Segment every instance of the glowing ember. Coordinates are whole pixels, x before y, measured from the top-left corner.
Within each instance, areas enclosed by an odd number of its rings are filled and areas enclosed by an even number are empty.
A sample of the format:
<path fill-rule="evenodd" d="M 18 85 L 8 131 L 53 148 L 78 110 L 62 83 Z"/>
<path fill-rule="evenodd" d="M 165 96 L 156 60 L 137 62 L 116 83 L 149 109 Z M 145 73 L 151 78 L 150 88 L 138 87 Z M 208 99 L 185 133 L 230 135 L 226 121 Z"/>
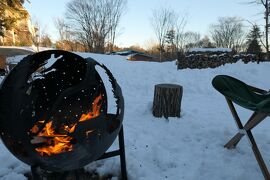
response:
<path fill-rule="evenodd" d="M 44 125 L 46 126 L 39 132 L 39 126 L 45 122 L 43 121 L 38 121 L 30 130 L 31 133 L 38 133 L 36 137 L 35 135 L 31 141 L 32 144 L 40 144 L 38 143 L 46 144 L 41 147 L 35 148 L 35 149 L 41 156 L 45 156 L 45 155 L 49 156 L 66 152 L 72 151 L 73 147 L 72 143 L 71 142 L 74 138 L 70 136 L 69 135 L 69 134 L 74 132 L 76 128 L 77 124 L 65 125 L 64 125 L 58 129 L 62 130 L 61 134 L 56 132 L 53 126 L 53 122 L 51 121 L 50 121 Z M 82 114 L 79 120 L 79 122 L 81 122 L 86 121 L 99 116 L 100 114 L 100 110 L 102 103 L 102 97 L 100 94 L 99 96 L 95 98 L 94 102 L 92 104 L 92 111 L 86 114 Z M 86 132 L 86 136 L 88 137 L 94 130 L 90 130 Z"/>
<path fill-rule="evenodd" d="M 37 125 L 35 125 L 31 128 L 30 132 L 35 133 L 36 133 L 40 130 L 39 129 Z"/>

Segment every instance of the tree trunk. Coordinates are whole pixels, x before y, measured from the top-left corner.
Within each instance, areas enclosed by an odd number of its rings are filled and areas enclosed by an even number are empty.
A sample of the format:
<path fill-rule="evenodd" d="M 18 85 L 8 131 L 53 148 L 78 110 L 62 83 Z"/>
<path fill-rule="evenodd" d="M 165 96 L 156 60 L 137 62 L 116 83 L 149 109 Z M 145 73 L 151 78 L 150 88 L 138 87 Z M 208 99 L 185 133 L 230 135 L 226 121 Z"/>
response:
<path fill-rule="evenodd" d="M 164 116 L 167 120 L 168 117 L 180 117 L 181 106 L 181 102 L 183 91 L 183 87 L 179 85 L 173 84 L 157 84 L 159 85 L 155 85 L 154 99 L 153 104 L 153 115 L 156 117 L 160 117 Z"/>
<path fill-rule="evenodd" d="M 266 10 L 265 15 L 266 13 L 265 18 L 266 24 L 265 28 L 266 38 L 266 55 L 268 62 L 269 60 L 269 44 L 268 39 L 269 33 L 268 35 L 269 25 L 269 7 L 268 0 L 266 2 Z"/>

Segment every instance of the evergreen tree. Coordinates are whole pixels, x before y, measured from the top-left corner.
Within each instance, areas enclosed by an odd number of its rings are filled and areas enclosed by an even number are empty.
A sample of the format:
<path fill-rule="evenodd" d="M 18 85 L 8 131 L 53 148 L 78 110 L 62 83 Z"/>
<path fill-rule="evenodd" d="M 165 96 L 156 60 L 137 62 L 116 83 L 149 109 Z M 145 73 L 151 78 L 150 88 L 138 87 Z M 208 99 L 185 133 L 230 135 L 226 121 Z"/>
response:
<path fill-rule="evenodd" d="M 23 6 L 21 5 L 26 1 L 22 0 L 3 0 L 4 3 L 5 1 L 7 5 L 11 7 L 15 8 L 19 6 Z"/>
<path fill-rule="evenodd" d="M 256 25 L 254 25 L 251 30 L 247 36 L 247 43 L 248 47 L 247 49 L 247 53 L 256 54 L 260 54 L 262 51 L 261 47 L 259 43 L 259 39 L 261 38 L 261 35 L 259 27 Z"/>
<path fill-rule="evenodd" d="M 172 28 L 172 30 L 170 30 L 166 33 L 165 40 L 167 43 L 171 45 L 174 44 L 175 38 L 175 32 Z"/>
<path fill-rule="evenodd" d="M 167 51 L 173 53 L 173 52 L 175 49 L 175 32 L 172 28 L 171 30 L 167 31 L 165 38 L 165 42 L 168 44 L 167 49 Z"/>
<path fill-rule="evenodd" d="M 252 40 L 249 44 L 247 49 L 247 53 L 256 54 L 260 54 L 262 51 L 261 47 L 256 39 Z"/>
<path fill-rule="evenodd" d="M 215 47 L 211 41 L 210 40 L 208 36 L 206 36 L 200 40 L 198 44 L 198 47 L 207 48 L 214 48 Z"/>

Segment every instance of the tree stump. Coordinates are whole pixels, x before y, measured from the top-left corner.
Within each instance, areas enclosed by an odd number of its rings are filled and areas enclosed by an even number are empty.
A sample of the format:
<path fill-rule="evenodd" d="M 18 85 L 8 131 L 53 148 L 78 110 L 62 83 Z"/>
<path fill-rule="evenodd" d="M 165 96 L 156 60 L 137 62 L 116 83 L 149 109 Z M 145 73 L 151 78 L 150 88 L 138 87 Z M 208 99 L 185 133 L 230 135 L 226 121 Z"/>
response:
<path fill-rule="evenodd" d="M 168 117 L 180 117 L 181 107 L 181 103 L 183 91 L 183 87 L 179 85 L 173 84 L 158 84 L 156 85 L 155 86 L 154 96 L 153 107 L 153 115 L 156 117 L 160 117 L 164 116 L 167 120 Z"/>

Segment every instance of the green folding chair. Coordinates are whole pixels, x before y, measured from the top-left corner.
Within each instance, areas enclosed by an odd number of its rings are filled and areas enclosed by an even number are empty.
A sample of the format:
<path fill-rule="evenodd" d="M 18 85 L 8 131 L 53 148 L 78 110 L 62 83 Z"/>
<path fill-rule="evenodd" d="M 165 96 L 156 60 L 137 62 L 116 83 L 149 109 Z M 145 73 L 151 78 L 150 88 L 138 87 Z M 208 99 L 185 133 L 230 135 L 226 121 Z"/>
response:
<path fill-rule="evenodd" d="M 225 75 L 218 75 L 212 80 L 212 84 L 215 89 L 225 96 L 227 102 L 231 112 L 235 120 L 238 127 L 239 131 L 229 142 L 224 145 L 224 147 L 230 149 L 235 148 L 238 143 L 245 134 L 250 142 L 253 151 L 257 161 L 263 174 L 265 179 L 270 179 L 270 175 L 253 136 L 251 130 L 266 118 L 270 113 L 270 93 L 264 90 L 248 85 L 241 81 L 232 77 Z M 254 112 L 249 119 L 245 125 L 242 124 L 233 104 L 233 103 L 237 104 L 246 109 L 248 109 Z"/>

